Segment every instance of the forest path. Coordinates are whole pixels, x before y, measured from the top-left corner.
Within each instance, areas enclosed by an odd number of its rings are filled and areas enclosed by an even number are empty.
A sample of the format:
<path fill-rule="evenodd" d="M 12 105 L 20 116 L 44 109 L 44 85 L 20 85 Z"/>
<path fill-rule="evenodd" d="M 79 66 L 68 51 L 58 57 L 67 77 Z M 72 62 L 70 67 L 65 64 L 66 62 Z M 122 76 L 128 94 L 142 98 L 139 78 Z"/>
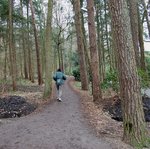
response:
<path fill-rule="evenodd" d="M 82 110 L 80 100 L 80 96 L 75 93 L 69 86 L 68 80 L 65 84 L 63 90 L 62 102 L 57 102 L 56 100 L 52 103 L 46 106 L 41 112 L 35 114 L 27 115 L 29 116 L 14 119 L 0 125 L 0 149 L 113 149 L 112 145 L 97 137 L 94 132 L 87 123 Z"/>

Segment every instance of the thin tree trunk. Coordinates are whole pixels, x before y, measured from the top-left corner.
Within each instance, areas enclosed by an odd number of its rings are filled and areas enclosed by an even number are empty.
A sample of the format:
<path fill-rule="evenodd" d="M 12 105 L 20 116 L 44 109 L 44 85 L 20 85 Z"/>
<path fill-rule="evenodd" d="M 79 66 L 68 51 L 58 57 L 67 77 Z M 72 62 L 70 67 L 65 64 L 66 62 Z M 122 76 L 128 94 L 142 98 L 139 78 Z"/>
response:
<path fill-rule="evenodd" d="M 29 75 L 29 79 L 33 84 L 34 82 L 34 78 L 33 65 L 31 57 L 31 52 L 32 54 L 30 46 L 30 39 L 29 41 L 30 37 L 30 33 L 28 32 L 30 32 L 29 21 L 29 1 L 27 4 L 27 31 L 28 29 L 27 36 L 27 41 L 28 55 L 28 63 Z"/>
<path fill-rule="evenodd" d="M 57 50 L 58 62 L 59 65 L 58 65 L 60 69 L 62 69 L 61 66 L 61 57 L 60 53 L 61 55 L 60 47 L 60 43 L 58 42 L 57 46 Z M 59 41 L 59 40 L 58 39 L 58 41 Z"/>
<path fill-rule="evenodd" d="M 139 26 L 139 29 L 138 27 L 139 31 L 139 39 L 140 53 L 140 66 L 141 70 L 146 71 L 145 61 L 144 48 L 143 32 L 143 24 L 141 22 L 140 14 L 138 14 L 138 18 L 139 24 L 138 22 Z"/>
<path fill-rule="evenodd" d="M 88 78 L 91 73 L 91 65 L 90 61 L 89 50 L 87 44 L 86 32 L 84 24 L 85 24 L 84 18 L 83 11 L 81 11 L 81 18 L 82 24 L 81 22 L 82 26 L 83 35 L 84 45 L 84 50 L 86 62 L 87 68 L 86 72 L 87 70 Z M 80 6 L 82 9 L 83 5 L 83 0 L 81 2 L 81 6 Z"/>
<path fill-rule="evenodd" d="M 73 40 L 73 36 L 71 35 L 69 47 L 69 56 L 68 54 L 69 62 L 69 75 L 73 74 L 72 73 L 72 48 Z M 72 32 L 72 30 L 69 31 Z M 71 27 L 72 27 L 72 26 L 71 25 Z"/>
<path fill-rule="evenodd" d="M 112 49 L 111 47 L 112 51 L 112 62 L 114 70 L 116 71 L 117 68 L 118 70 L 117 56 L 117 52 L 116 47 L 115 38 L 113 33 L 112 24 L 111 26 L 111 30 L 112 44 Z"/>
<path fill-rule="evenodd" d="M 75 14 L 75 23 L 77 35 L 77 39 L 78 51 L 79 55 L 80 71 L 81 85 L 83 90 L 88 90 L 88 79 L 86 69 L 85 55 L 84 52 L 84 41 L 83 36 L 81 17 L 80 1 L 81 0 L 77 0 L 73 2 L 73 7 Z"/>
<path fill-rule="evenodd" d="M 132 36 L 134 49 L 135 53 L 136 63 L 139 68 L 140 66 L 140 61 L 139 46 L 139 34 L 138 30 L 139 32 L 138 27 L 138 4 L 137 0 L 130 0 L 128 1 L 129 3 L 129 8 L 130 12 L 129 10 L 130 14 L 131 26 Z"/>
<path fill-rule="evenodd" d="M 102 82 L 103 81 L 102 68 L 102 45 L 101 40 L 100 25 L 100 10 L 101 12 L 100 8 L 100 4 L 99 3 L 97 4 L 98 3 L 95 4 L 96 10 L 96 16 L 97 30 L 97 41 L 98 49 L 99 63 L 99 67 L 100 71 L 99 69 L 100 73 L 99 71 L 100 77 L 100 81 Z"/>
<path fill-rule="evenodd" d="M 144 22 L 144 18 L 146 18 L 147 26 L 149 37 L 150 39 L 150 21 L 148 17 L 148 11 L 146 5 L 145 0 L 141 0 L 142 4 L 144 8 L 144 11 L 142 23 Z"/>
<path fill-rule="evenodd" d="M 101 48 L 101 51 L 99 48 L 98 50 L 100 50 L 99 52 L 99 56 L 101 60 L 99 61 L 101 61 L 100 66 L 101 72 L 101 76 L 102 82 L 104 80 L 106 71 L 105 56 L 104 40 L 104 22 L 101 20 L 103 20 L 102 16 L 103 17 L 102 11 L 104 11 L 100 9 L 99 13 L 101 14 L 99 14 L 100 18 L 100 29 L 101 33 L 100 36 L 100 40 L 101 46 L 100 44 Z"/>
<path fill-rule="evenodd" d="M 63 51 L 61 46 L 60 52 L 60 56 L 61 62 L 60 66 L 62 67 L 60 67 L 62 71 L 64 71 L 64 67 L 63 56 Z"/>
<path fill-rule="evenodd" d="M 63 57 L 64 53 L 63 48 L 61 43 L 60 46 L 60 62 L 61 60 L 60 67 L 63 72 L 64 72 L 64 58 Z"/>
<path fill-rule="evenodd" d="M 25 47 L 25 40 L 24 27 L 24 22 L 22 19 L 22 25 L 21 29 L 22 35 L 22 47 L 24 55 L 23 57 L 24 59 L 24 73 L 25 79 L 28 79 L 28 75 L 27 66 L 27 53 Z M 23 18 L 23 4 L 22 0 L 20 0 L 21 10 L 21 15 Z"/>
<path fill-rule="evenodd" d="M 23 66 L 22 62 L 23 64 L 22 60 L 23 62 L 22 50 L 19 51 L 19 55 L 20 69 L 20 75 L 22 79 L 24 75 L 23 74 Z M 21 37 L 19 40 L 19 48 L 21 49 L 22 48 L 21 45 Z"/>
<path fill-rule="evenodd" d="M 41 36 L 40 34 L 41 38 L 42 50 L 41 52 L 43 53 L 41 53 L 42 57 L 41 55 L 42 63 L 42 70 L 43 74 L 42 72 L 43 78 L 45 76 L 44 72 L 45 74 L 45 38 L 44 40 L 45 31 L 40 31 L 41 33 L 40 32 Z M 42 29 L 40 26 L 41 29 L 39 30 L 43 30 Z M 43 27 L 46 28 L 46 26 Z"/>
<path fill-rule="evenodd" d="M 94 102 L 100 102 L 102 98 L 102 94 L 100 86 L 100 82 L 99 69 L 99 62 L 97 46 L 96 31 L 95 25 L 94 8 L 94 1 L 92 0 L 87 0 L 88 16 L 88 21 L 89 37 L 90 50 L 91 60 L 91 66 L 92 76 L 93 92 L 93 98 Z"/>
<path fill-rule="evenodd" d="M 5 49 L 5 53 L 4 66 L 4 80 L 6 80 L 7 76 L 7 69 L 8 59 L 7 56 L 8 58 L 7 54 L 8 56 L 7 52 L 8 54 L 7 50 L 8 46 L 8 42 L 6 40 L 5 42 L 3 37 L 4 49 Z M 6 37 L 6 39 L 7 39 L 7 38 Z"/>
<path fill-rule="evenodd" d="M 13 38 L 13 20 L 12 16 L 13 8 L 13 0 L 12 0 L 10 1 L 9 2 L 9 50 L 10 64 L 10 70 L 12 78 L 12 82 L 13 90 L 16 90 L 16 71 L 15 67 L 16 69 L 15 63 L 16 65 L 15 58 L 15 50 L 13 44 L 14 44 L 13 41 L 14 43 Z"/>
<path fill-rule="evenodd" d="M 41 65 L 40 61 L 39 48 L 38 40 L 36 27 L 35 22 L 34 10 L 32 2 L 32 0 L 29 0 L 30 4 L 31 11 L 32 15 L 32 20 L 34 32 L 35 42 L 36 52 L 37 60 L 37 64 L 38 78 L 38 83 L 40 86 L 43 82 L 42 80 L 42 76 L 41 73 L 42 75 L 41 70 Z"/>
<path fill-rule="evenodd" d="M 108 17 L 107 10 L 107 2 L 106 1 L 108 0 L 104 0 L 104 9 L 105 15 L 104 13 L 105 19 L 105 24 L 106 34 L 105 32 L 106 36 L 105 34 L 106 38 L 106 42 L 108 54 L 108 60 L 110 68 L 110 71 L 112 71 L 112 67 L 111 58 L 111 54 L 110 43 L 109 38 L 108 25 L 109 25 L 107 17 Z"/>
<path fill-rule="evenodd" d="M 54 57 L 53 61 L 54 65 L 53 70 L 59 69 L 58 68 L 58 62 L 57 64 L 58 53 L 57 52 L 59 51 L 55 51 L 53 48 Z"/>

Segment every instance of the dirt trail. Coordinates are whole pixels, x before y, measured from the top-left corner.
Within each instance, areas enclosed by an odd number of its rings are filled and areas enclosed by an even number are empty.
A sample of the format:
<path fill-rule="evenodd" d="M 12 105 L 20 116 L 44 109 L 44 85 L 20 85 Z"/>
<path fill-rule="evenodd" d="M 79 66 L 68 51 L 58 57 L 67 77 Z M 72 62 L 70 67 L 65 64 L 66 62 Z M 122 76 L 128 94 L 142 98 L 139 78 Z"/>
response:
<path fill-rule="evenodd" d="M 97 137 L 92 129 L 88 125 L 86 120 L 84 117 L 80 104 L 80 97 L 73 91 L 69 87 L 68 82 L 66 82 L 63 88 L 63 97 L 62 95 L 63 102 L 59 102 L 55 101 L 47 106 L 39 113 L 29 115 L 25 117 L 9 120 L 0 120 L 0 149 L 116 149 L 112 145 Z"/>

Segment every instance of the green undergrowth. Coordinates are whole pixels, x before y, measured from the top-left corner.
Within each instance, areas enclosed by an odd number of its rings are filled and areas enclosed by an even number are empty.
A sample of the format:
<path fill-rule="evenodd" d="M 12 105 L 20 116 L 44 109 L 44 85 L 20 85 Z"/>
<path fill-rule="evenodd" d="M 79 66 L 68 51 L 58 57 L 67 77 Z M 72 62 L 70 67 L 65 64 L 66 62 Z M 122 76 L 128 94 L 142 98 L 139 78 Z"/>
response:
<path fill-rule="evenodd" d="M 103 90 L 107 90 L 107 89 L 111 88 L 115 91 L 118 92 L 119 88 L 119 86 L 118 75 L 116 71 L 110 71 L 112 72 L 107 72 L 105 77 L 102 83 L 101 82 L 101 87 Z"/>
<path fill-rule="evenodd" d="M 14 95 L 20 94 L 21 91 L 17 90 L 21 88 L 24 90 L 29 89 L 27 88 L 31 87 L 39 85 L 37 83 L 33 83 L 30 81 L 26 79 L 17 79 L 16 81 L 17 89 L 15 91 L 13 90 L 12 83 L 11 79 L 6 79 L 8 80 L 1 79 L 0 82 L 0 94 L 6 93 L 6 92 L 10 94 L 16 94 Z"/>
<path fill-rule="evenodd" d="M 144 139 L 139 143 L 135 143 L 134 146 L 136 149 L 150 149 L 150 138 L 146 138 Z"/>
<path fill-rule="evenodd" d="M 33 83 L 29 80 L 25 79 L 17 79 L 16 82 L 17 85 L 21 85 L 26 86 L 27 84 L 27 86 L 35 84 Z M 10 84 L 11 86 L 12 82 L 11 79 L 6 79 L 8 80 L 1 79 L 0 81 L 0 85 L 3 85 L 8 84 L 9 85 Z"/>
<path fill-rule="evenodd" d="M 144 71 L 140 69 L 138 69 L 138 73 L 140 81 L 140 86 L 143 88 L 149 88 L 150 86 L 150 78 L 147 72 Z"/>
<path fill-rule="evenodd" d="M 79 89 L 81 89 L 81 82 L 77 81 L 75 81 L 74 86 Z"/>

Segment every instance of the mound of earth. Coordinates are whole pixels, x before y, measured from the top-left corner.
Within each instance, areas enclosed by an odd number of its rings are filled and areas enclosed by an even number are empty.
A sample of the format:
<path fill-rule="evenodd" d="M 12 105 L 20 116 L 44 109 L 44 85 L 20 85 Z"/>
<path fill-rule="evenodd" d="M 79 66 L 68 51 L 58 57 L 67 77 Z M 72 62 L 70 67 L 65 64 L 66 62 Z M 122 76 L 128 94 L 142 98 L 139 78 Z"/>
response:
<path fill-rule="evenodd" d="M 123 121 L 122 117 L 121 102 L 121 98 L 120 100 L 118 96 L 115 96 L 115 97 L 108 99 L 106 99 L 106 104 L 104 104 L 104 108 L 103 109 L 104 111 L 109 113 L 110 114 L 112 119 L 114 119 L 118 121 Z M 142 97 L 143 105 L 143 106 L 145 117 L 146 122 L 150 122 L 150 98 L 146 97 Z"/>
<path fill-rule="evenodd" d="M 26 99 L 20 96 L 6 96 L 8 97 L 0 98 L 0 118 L 11 118 L 24 116 L 29 114 L 35 110 L 36 108 L 36 106 L 32 104 L 27 102 Z"/>

